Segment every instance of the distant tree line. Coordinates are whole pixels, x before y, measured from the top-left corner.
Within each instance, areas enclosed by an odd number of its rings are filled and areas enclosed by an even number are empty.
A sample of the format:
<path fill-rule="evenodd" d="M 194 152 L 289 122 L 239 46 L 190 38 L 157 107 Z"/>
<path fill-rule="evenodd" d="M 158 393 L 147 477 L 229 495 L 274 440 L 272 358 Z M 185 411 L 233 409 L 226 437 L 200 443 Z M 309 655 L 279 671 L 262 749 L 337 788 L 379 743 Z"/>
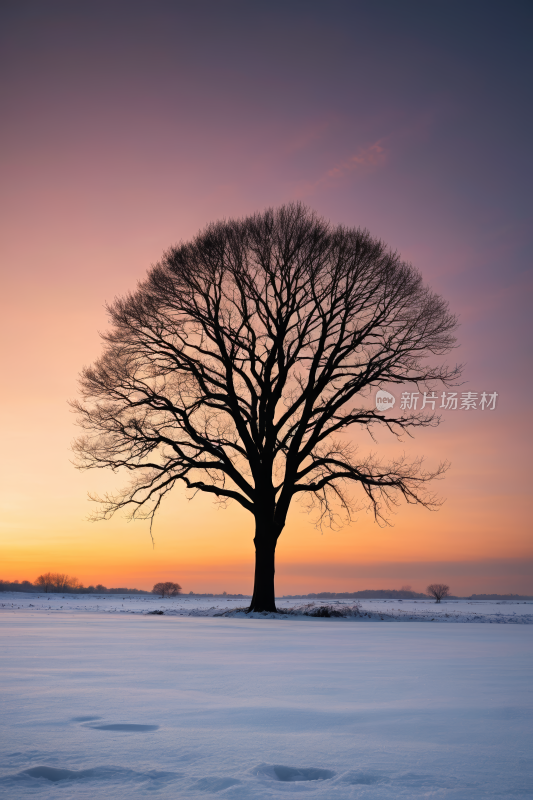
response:
<path fill-rule="evenodd" d="M 418 593 L 411 590 L 403 589 L 399 590 L 363 590 L 355 592 L 339 592 L 341 593 L 327 592 L 311 593 L 304 595 L 284 595 L 282 599 L 353 599 L 357 598 L 370 599 L 408 599 L 427 598 L 427 593 Z"/>
<path fill-rule="evenodd" d="M 252 595 L 234 594 L 225 592 L 219 593 L 201 593 L 190 591 L 188 596 L 201 597 L 217 597 L 236 598 L 248 598 Z"/>
<path fill-rule="evenodd" d="M 33 582 L 26 580 L 20 582 L 17 580 L 11 582 L 0 579 L 0 591 L 43 593 L 49 593 L 104 594 L 149 594 L 150 592 L 141 589 L 121 587 L 109 588 L 101 584 L 84 586 L 77 578 L 60 573 L 52 573 L 48 572 L 41 575 Z"/>
<path fill-rule="evenodd" d="M 171 582 L 161 582 L 154 585 L 152 593 L 164 597 L 171 597 L 181 595 L 182 591 L 182 588 L 179 584 Z M 197 593 L 190 591 L 188 596 L 203 597 L 215 597 L 238 598 L 249 597 L 249 595 L 237 594 L 230 594 L 225 591 L 221 593 Z"/>
<path fill-rule="evenodd" d="M 26 580 L 7 581 L 0 579 L 0 592 L 26 592 L 35 593 L 50 592 L 94 594 L 162 594 L 158 587 L 163 584 L 156 584 L 151 592 L 141 589 L 121 587 L 108 588 L 101 584 L 85 586 L 75 578 L 58 573 L 45 573 L 33 582 Z M 406 589 L 398 590 L 363 590 L 356 592 L 324 592 L 295 595 L 284 595 L 282 599 L 390 599 L 394 600 L 413 599 L 423 599 L 431 596 L 429 592 L 419 593 Z M 447 594 L 448 599 L 533 601 L 533 596 L 513 594 L 475 594 L 462 598 Z M 249 597 L 249 595 L 226 593 L 199 593 L 191 591 L 187 595 L 197 597 L 219 597 L 236 598 Z M 57 580 L 52 581 L 46 580 L 46 576 L 57 576 Z M 175 594 L 181 594 L 181 586 Z M 161 596 L 172 596 L 166 593 Z"/>
<path fill-rule="evenodd" d="M 498 594 L 473 594 L 467 599 L 474 600 L 533 600 L 533 596 L 529 596 L 514 594 L 506 594 L 502 595 Z"/>
<path fill-rule="evenodd" d="M 0 578 L 0 591 L 7 591 L 30 592 L 38 592 L 37 588 L 34 586 L 32 582 L 25 580 L 21 582 L 17 580 L 11 582 L 2 580 Z"/>

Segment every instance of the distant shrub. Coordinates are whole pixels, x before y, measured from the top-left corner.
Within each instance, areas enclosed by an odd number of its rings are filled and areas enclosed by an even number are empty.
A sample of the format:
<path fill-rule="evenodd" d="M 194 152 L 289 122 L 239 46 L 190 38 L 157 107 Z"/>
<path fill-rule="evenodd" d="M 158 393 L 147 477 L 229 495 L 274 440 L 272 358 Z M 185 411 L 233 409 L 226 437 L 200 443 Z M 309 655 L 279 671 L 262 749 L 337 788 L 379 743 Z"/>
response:
<path fill-rule="evenodd" d="M 318 605 L 313 603 L 303 605 L 287 609 L 278 609 L 279 613 L 298 616 L 300 615 L 323 618 L 338 617 L 342 618 L 360 616 L 360 607 L 358 603 L 347 605 Z"/>
<path fill-rule="evenodd" d="M 154 585 L 152 592 L 163 597 L 167 596 L 170 597 L 176 596 L 180 594 L 182 588 L 179 584 L 171 582 L 161 582 Z"/>
<path fill-rule="evenodd" d="M 435 597 L 436 603 L 440 603 L 442 598 L 449 596 L 450 592 L 449 586 L 442 584 L 432 584 L 427 587 L 426 593 L 431 597 Z"/>

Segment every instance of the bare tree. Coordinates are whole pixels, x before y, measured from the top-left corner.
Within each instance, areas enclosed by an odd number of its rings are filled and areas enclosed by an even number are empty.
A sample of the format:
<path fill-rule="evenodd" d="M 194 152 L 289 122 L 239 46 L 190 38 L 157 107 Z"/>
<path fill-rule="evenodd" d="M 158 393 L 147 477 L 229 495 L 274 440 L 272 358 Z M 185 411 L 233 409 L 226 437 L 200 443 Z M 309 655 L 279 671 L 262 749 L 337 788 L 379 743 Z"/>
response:
<path fill-rule="evenodd" d="M 154 585 L 152 593 L 160 595 L 162 597 L 168 596 L 171 597 L 176 596 L 180 594 L 182 588 L 179 584 L 171 582 L 161 582 Z"/>
<path fill-rule="evenodd" d="M 52 590 L 54 585 L 54 574 L 48 572 L 41 575 L 34 581 L 34 585 L 37 586 L 41 589 L 46 593 Z"/>
<path fill-rule="evenodd" d="M 78 579 L 63 573 L 54 573 L 52 574 L 54 590 L 58 592 L 67 591 L 77 587 L 79 583 Z"/>
<path fill-rule="evenodd" d="M 347 488 L 358 485 L 379 522 L 400 500 L 435 508 L 438 500 L 426 491 L 427 482 L 442 475 L 445 463 L 427 472 L 419 459 L 399 458 L 386 465 L 372 455 L 360 455 L 346 434 L 351 425 L 370 431 L 380 425 L 399 435 L 416 427 L 438 424 L 435 416 L 412 412 L 390 416 L 365 406 L 370 389 L 406 382 L 428 389 L 455 381 L 460 369 L 437 365 L 434 359 L 453 348 L 456 323 L 445 301 L 425 287 L 418 272 L 365 231 L 332 226 L 298 203 L 243 219 L 211 224 L 191 242 L 171 248 L 134 292 L 108 306 L 112 327 L 103 337 L 106 346 L 102 358 L 81 373 L 82 402 L 74 402 L 84 434 L 75 444 L 79 468 L 123 468 L 133 474 L 132 482 L 120 493 L 95 499 L 103 504 L 92 519 L 106 519 L 127 506 L 132 518 L 153 518 L 166 494 L 180 481 L 190 490 L 212 494 L 221 502 L 236 501 L 254 516 L 256 561 L 254 590 L 250 611 L 275 611 L 274 566 L 275 548 L 294 498 L 303 498 L 318 510 L 318 522 L 332 524 L 343 510 L 348 517 L 353 504 Z"/>
<path fill-rule="evenodd" d="M 450 589 L 449 586 L 442 584 L 432 584 L 427 587 L 426 592 L 430 597 L 435 597 L 436 603 L 440 603 L 443 598 L 449 596 Z"/>
<path fill-rule="evenodd" d="M 41 575 L 35 580 L 34 585 L 39 587 L 46 592 L 54 591 L 57 592 L 66 591 L 70 589 L 80 588 L 80 584 L 77 578 L 71 577 L 67 574 L 47 572 Z"/>

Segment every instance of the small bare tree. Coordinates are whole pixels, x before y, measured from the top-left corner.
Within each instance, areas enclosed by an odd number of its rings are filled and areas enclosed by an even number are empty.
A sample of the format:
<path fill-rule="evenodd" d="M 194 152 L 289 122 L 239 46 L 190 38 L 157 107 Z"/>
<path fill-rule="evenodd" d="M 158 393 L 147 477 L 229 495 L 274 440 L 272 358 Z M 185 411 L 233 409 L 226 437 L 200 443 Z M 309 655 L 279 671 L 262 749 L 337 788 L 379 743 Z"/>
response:
<path fill-rule="evenodd" d="M 430 597 L 435 597 L 436 603 L 440 603 L 443 598 L 449 596 L 450 591 L 450 587 L 446 585 L 442 584 L 432 584 L 427 587 L 426 592 Z"/>
<path fill-rule="evenodd" d="M 425 287 L 418 272 L 365 231 L 332 226 L 298 203 L 242 219 L 211 224 L 191 242 L 170 249 L 136 291 L 108 307 L 113 329 L 103 335 L 106 350 L 94 366 L 84 369 L 81 378 L 82 401 L 73 404 L 85 433 L 75 444 L 79 468 L 122 468 L 134 475 L 131 484 L 116 495 L 106 495 L 93 519 L 106 519 L 127 506 L 133 518 L 153 518 L 166 494 L 179 482 L 192 492 L 210 493 L 223 503 L 234 500 L 254 516 L 256 561 L 254 590 L 250 611 L 275 611 L 274 576 L 275 549 L 293 499 L 304 498 L 318 509 L 318 522 L 334 523 L 340 509 L 348 516 L 353 505 L 346 487 L 358 485 L 379 522 L 402 499 L 431 508 L 439 504 L 426 490 L 428 482 L 442 475 L 447 465 L 424 471 L 421 459 L 399 458 L 387 464 L 372 455 L 360 455 L 346 434 L 350 427 L 370 431 L 379 425 L 399 435 L 421 426 L 437 425 L 435 415 L 413 411 L 383 414 L 362 401 L 373 388 L 407 382 L 428 390 L 455 382 L 460 369 L 437 365 L 434 358 L 453 348 L 456 323 L 445 301 Z"/>
<path fill-rule="evenodd" d="M 171 597 L 176 596 L 180 594 L 182 588 L 179 584 L 171 582 L 161 582 L 154 585 L 152 593 L 160 595 L 162 597 L 166 596 Z"/>

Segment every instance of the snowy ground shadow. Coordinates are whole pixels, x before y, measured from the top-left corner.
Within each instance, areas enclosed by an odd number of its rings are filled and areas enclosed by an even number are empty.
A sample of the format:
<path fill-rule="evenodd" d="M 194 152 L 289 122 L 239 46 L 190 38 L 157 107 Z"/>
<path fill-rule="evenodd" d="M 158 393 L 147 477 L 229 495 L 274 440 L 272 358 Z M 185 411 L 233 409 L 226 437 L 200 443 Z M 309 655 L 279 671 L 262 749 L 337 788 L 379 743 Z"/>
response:
<path fill-rule="evenodd" d="M 201 791 L 212 792 L 212 793 L 222 791 L 232 786 L 238 785 L 242 783 L 240 780 L 232 778 L 228 778 L 213 776 L 209 777 L 205 777 L 195 782 L 190 788 Z"/>
<path fill-rule="evenodd" d="M 43 780 L 53 783 L 57 783 L 96 779 L 121 781 L 129 780 L 157 782 L 161 785 L 183 777 L 183 773 L 152 770 L 144 773 L 117 766 L 103 766 L 77 770 L 64 769 L 42 765 L 27 769 L 13 775 L 6 776 L 0 780 L 0 784 L 7 784 L 13 782 L 33 780 Z"/>
<path fill-rule="evenodd" d="M 380 772 L 372 771 L 365 771 L 360 769 L 358 770 L 352 770 L 346 773 L 339 778 L 337 782 L 350 785 L 373 785 L 383 783 L 389 783 L 390 779 Z"/>
<path fill-rule="evenodd" d="M 298 768 L 281 765 L 275 765 L 261 764 L 253 770 L 253 774 L 257 777 L 272 780 L 284 782 L 317 781 L 329 780 L 335 776 L 335 773 L 327 769 L 311 768 Z"/>
<path fill-rule="evenodd" d="M 85 727 L 96 730 L 130 732 L 141 732 L 154 731 L 159 729 L 158 725 L 135 724 L 121 723 L 117 723 L 115 724 L 93 725 L 86 725 Z"/>

